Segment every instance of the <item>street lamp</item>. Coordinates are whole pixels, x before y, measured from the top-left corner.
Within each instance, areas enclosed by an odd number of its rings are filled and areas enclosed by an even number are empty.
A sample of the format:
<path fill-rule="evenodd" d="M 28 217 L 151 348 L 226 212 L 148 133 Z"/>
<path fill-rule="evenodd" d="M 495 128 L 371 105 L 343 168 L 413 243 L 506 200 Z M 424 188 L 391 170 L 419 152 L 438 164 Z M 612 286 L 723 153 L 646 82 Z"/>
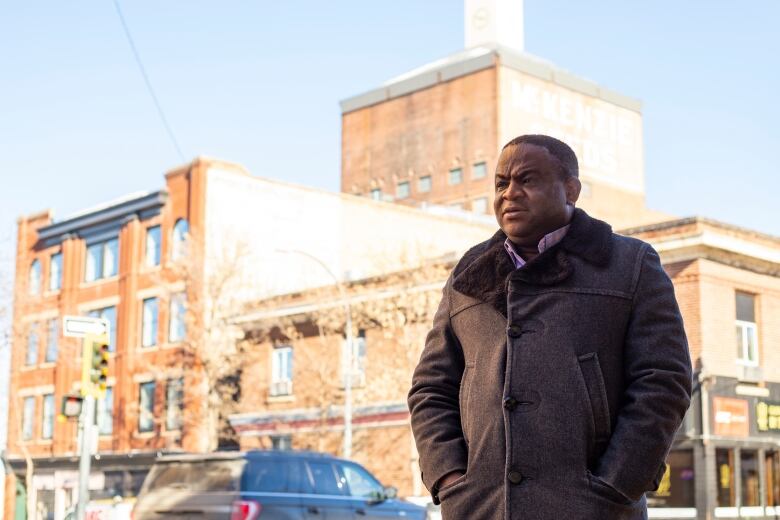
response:
<path fill-rule="evenodd" d="M 345 376 L 344 430 L 343 447 L 343 457 L 347 459 L 351 457 L 352 438 L 352 380 L 353 358 L 352 316 L 350 302 L 347 296 L 341 281 L 323 261 L 317 257 L 301 250 L 293 250 L 277 249 L 276 251 L 280 253 L 293 254 L 298 254 L 306 257 L 314 261 L 322 267 L 333 279 L 338 289 L 340 297 L 344 305 L 344 309 L 346 320 L 346 331 L 347 355 Z"/>

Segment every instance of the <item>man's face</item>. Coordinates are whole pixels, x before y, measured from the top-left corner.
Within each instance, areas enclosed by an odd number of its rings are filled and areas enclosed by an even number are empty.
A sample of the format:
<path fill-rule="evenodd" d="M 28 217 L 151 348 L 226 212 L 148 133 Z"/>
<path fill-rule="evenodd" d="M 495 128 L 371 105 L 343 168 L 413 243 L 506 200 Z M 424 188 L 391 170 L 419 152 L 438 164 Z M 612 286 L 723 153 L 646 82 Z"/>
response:
<path fill-rule="evenodd" d="M 567 202 L 576 203 L 580 189 L 580 181 L 575 177 L 565 178 L 562 165 L 546 148 L 532 144 L 522 143 L 504 148 L 499 157 L 495 177 L 495 192 L 494 209 L 499 226 L 511 241 L 517 244 L 535 247 L 544 235 L 566 224 L 569 218 Z"/>

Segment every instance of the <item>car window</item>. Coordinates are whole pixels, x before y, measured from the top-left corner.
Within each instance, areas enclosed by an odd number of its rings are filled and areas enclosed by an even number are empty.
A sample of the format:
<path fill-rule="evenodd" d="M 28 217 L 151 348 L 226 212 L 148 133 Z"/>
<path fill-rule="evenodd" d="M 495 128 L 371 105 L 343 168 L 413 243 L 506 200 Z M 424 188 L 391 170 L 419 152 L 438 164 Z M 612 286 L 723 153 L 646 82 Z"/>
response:
<path fill-rule="evenodd" d="M 301 480 L 302 466 L 301 461 L 293 459 L 260 459 L 250 459 L 245 469 L 242 479 L 242 491 L 257 492 L 296 493 L 301 492 Z"/>
<path fill-rule="evenodd" d="M 157 492 L 166 489 L 173 490 L 186 490 L 198 492 L 212 492 L 237 491 L 240 477 L 245 461 L 241 458 L 231 460 L 215 460 L 162 463 L 155 464 L 147 480 L 145 490 Z"/>
<path fill-rule="evenodd" d="M 348 486 L 350 495 L 355 497 L 368 498 L 377 498 L 384 495 L 384 487 L 365 469 L 355 464 L 347 463 L 342 463 L 341 467 Z"/>
<path fill-rule="evenodd" d="M 333 467 L 332 464 L 324 462 L 308 462 L 308 466 L 311 474 L 315 494 L 336 495 L 346 495 L 345 483 L 339 480 Z"/>

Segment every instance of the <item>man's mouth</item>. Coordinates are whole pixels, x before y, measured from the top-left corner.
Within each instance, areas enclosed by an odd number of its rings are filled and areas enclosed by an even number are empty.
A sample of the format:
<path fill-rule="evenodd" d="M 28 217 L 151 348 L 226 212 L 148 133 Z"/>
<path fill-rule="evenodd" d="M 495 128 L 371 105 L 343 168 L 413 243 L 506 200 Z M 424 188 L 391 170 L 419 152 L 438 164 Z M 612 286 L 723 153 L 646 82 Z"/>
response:
<path fill-rule="evenodd" d="M 527 210 L 522 208 L 508 208 L 504 210 L 503 211 L 503 216 L 512 218 L 511 217 L 519 215 L 521 213 L 527 212 Z"/>

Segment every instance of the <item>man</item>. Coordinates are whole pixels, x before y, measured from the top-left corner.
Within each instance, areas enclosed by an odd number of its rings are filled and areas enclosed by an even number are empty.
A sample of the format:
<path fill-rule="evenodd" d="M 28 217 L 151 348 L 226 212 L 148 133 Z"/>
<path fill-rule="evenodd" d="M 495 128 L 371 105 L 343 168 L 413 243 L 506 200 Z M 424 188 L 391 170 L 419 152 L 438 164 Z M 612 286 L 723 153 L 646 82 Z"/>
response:
<path fill-rule="evenodd" d="M 510 141 L 500 153 L 495 176 L 495 214 L 501 229 L 489 240 L 470 249 L 455 267 L 445 285 L 442 299 L 413 378 L 408 400 L 424 483 L 447 520 L 505 519 L 510 520 L 647 519 L 646 492 L 656 490 L 665 471 L 664 460 L 690 402 L 692 371 L 683 325 L 671 283 L 651 245 L 612 233 L 611 227 L 574 207 L 580 192 L 577 157 L 565 143 L 544 135 L 525 135 Z"/>

